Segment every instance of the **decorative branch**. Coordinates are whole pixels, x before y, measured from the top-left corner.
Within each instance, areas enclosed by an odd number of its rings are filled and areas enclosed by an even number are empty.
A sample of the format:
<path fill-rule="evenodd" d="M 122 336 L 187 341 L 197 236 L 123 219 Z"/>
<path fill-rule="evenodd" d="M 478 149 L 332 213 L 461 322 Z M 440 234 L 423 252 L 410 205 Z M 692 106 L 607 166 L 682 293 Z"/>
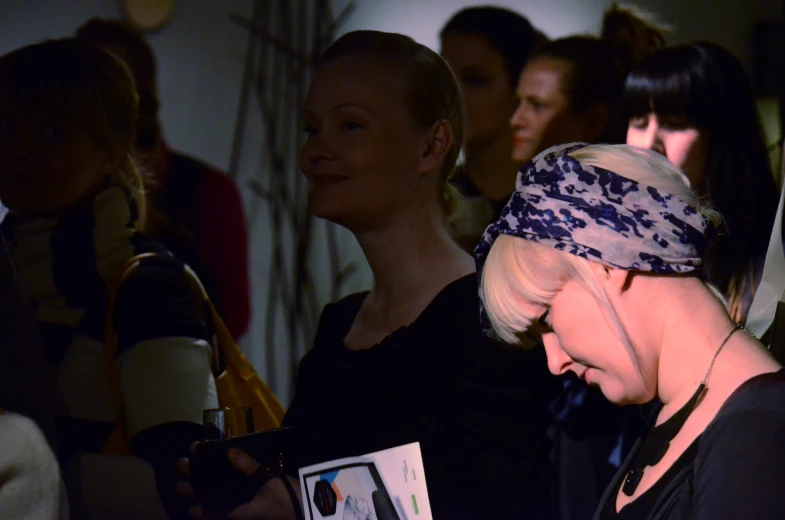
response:
<path fill-rule="evenodd" d="M 304 348 L 312 341 L 320 312 L 316 278 L 311 257 L 313 225 L 315 221 L 310 208 L 310 192 L 299 170 L 299 148 L 303 137 L 299 127 L 300 112 L 317 59 L 332 40 L 334 31 L 354 12 L 354 2 L 349 3 L 337 17 L 333 18 L 327 0 L 256 0 L 251 20 L 233 12 L 230 20 L 249 31 L 248 56 L 258 55 L 254 67 L 248 59 L 238 117 L 238 128 L 244 128 L 244 122 L 251 98 L 255 100 L 262 115 L 264 162 L 258 177 L 248 181 L 249 188 L 267 208 L 272 237 L 269 247 L 270 263 L 265 324 L 265 359 L 271 370 L 267 370 L 268 383 L 277 391 L 294 381 L 294 373 Z M 323 282 L 332 300 L 339 298 L 345 283 L 357 270 L 357 264 L 342 262 L 335 228 L 329 225 L 326 237 L 331 275 Z M 277 372 L 281 324 L 289 350 L 288 362 L 291 372 L 283 382 Z M 243 131 L 236 131 L 231 164 L 236 168 L 243 145 Z M 303 27 L 312 27 L 310 34 Z"/>

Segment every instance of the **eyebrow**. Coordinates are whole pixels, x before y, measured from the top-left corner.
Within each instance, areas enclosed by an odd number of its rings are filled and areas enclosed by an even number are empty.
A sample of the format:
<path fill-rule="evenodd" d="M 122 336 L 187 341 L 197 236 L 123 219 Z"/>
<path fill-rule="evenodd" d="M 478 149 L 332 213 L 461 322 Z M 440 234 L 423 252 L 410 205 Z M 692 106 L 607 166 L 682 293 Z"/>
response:
<path fill-rule="evenodd" d="M 355 103 L 341 103 L 336 105 L 330 109 L 331 112 L 335 110 L 347 108 L 358 108 L 361 110 L 370 114 L 373 114 L 373 110 L 363 105 Z M 310 110 L 305 107 L 302 111 L 302 115 L 306 116 L 315 116 L 316 114 Z"/>

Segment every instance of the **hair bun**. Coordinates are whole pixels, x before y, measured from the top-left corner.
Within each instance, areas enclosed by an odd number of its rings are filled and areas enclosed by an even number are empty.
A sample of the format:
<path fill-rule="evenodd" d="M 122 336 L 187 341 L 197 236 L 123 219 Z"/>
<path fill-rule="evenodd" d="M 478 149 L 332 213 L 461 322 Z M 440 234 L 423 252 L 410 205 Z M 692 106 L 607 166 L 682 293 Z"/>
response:
<path fill-rule="evenodd" d="M 622 66 L 625 72 L 636 66 L 641 60 L 653 52 L 665 46 L 665 33 L 671 29 L 657 20 L 655 16 L 631 5 L 620 5 L 614 2 L 604 14 L 601 34 L 601 38 L 614 46 L 620 54 L 623 61 Z"/>

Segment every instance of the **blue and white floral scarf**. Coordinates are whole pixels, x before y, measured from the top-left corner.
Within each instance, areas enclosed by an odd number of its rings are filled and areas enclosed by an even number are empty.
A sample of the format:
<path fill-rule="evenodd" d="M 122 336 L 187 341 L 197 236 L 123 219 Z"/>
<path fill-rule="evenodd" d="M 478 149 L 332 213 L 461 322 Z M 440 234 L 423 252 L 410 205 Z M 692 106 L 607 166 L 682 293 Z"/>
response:
<path fill-rule="evenodd" d="M 614 268 L 662 274 L 688 273 L 701 267 L 706 248 L 716 235 L 714 225 L 694 208 L 673 196 L 601 168 L 583 164 L 568 154 L 588 145 L 583 142 L 550 147 L 524 166 L 518 174 L 516 188 L 498 220 L 487 228 L 475 251 L 477 273 L 481 275 L 486 258 L 496 238 L 502 234 L 518 237 L 552 247 Z M 490 327 L 483 309 L 483 330 Z"/>

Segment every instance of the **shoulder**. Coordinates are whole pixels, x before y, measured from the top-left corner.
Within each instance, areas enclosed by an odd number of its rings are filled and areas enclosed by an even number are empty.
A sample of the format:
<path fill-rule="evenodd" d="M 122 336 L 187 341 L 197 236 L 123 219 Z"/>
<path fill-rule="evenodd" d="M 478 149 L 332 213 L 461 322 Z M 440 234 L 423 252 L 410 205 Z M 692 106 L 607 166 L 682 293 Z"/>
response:
<path fill-rule="evenodd" d="M 43 433 L 31 419 L 15 414 L 0 414 L 0 440 L 4 448 L 0 451 L 0 473 L 4 482 L 14 478 L 35 480 L 43 485 L 46 482 L 57 481 L 59 476 L 58 466 L 54 455 Z"/>
<path fill-rule="evenodd" d="M 0 451 L 0 518 L 46 519 L 67 518 L 67 501 L 57 461 L 44 436 L 32 420 L 13 414 L 2 414 L 0 418 L 0 441 L 3 447 Z"/>
<path fill-rule="evenodd" d="M 137 271 L 124 282 L 118 291 L 114 312 L 114 322 L 118 338 L 118 355 L 128 348 L 143 341 L 172 337 L 184 337 L 204 340 L 209 339 L 203 317 L 203 309 L 185 273 L 185 264 L 170 255 L 157 255 L 141 260 Z"/>
<path fill-rule="evenodd" d="M 429 330 L 444 336 L 445 338 L 460 337 L 468 338 L 476 342 L 480 337 L 480 302 L 478 292 L 478 282 L 476 274 L 472 273 L 461 277 L 446 285 L 438 294 L 418 318 L 415 323 L 419 330 L 425 332 Z"/>
<path fill-rule="evenodd" d="M 699 453 L 713 452 L 716 456 L 726 450 L 744 449 L 751 452 L 762 451 L 769 447 L 768 443 L 776 440 L 785 430 L 785 370 L 776 373 L 764 374 L 751 379 L 738 388 L 726 402 L 701 437 L 701 448 Z M 764 426 L 756 429 L 753 424 Z M 782 474 L 785 478 L 785 466 Z"/>
<path fill-rule="evenodd" d="M 317 327 L 314 343 L 314 347 L 311 352 L 320 352 L 326 348 L 335 341 L 342 341 L 352 324 L 359 311 L 363 301 L 367 296 L 369 292 L 359 292 L 347 296 L 336 302 L 328 303 L 322 310 Z"/>
<path fill-rule="evenodd" d="M 766 511 L 781 511 L 785 506 L 785 496 L 780 491 L 785 485 L 785 452 L 782 448 L 785 437 L 785 382 L 781 376 L 772 374 L 745 385 L 732 396 L 701 437 L 695 464 L 695 482 L 696 506 L 700 509 L 722 508 L 729 512 L 735 510 L 749 513 L 749 518 L 768 518 Z"/>

